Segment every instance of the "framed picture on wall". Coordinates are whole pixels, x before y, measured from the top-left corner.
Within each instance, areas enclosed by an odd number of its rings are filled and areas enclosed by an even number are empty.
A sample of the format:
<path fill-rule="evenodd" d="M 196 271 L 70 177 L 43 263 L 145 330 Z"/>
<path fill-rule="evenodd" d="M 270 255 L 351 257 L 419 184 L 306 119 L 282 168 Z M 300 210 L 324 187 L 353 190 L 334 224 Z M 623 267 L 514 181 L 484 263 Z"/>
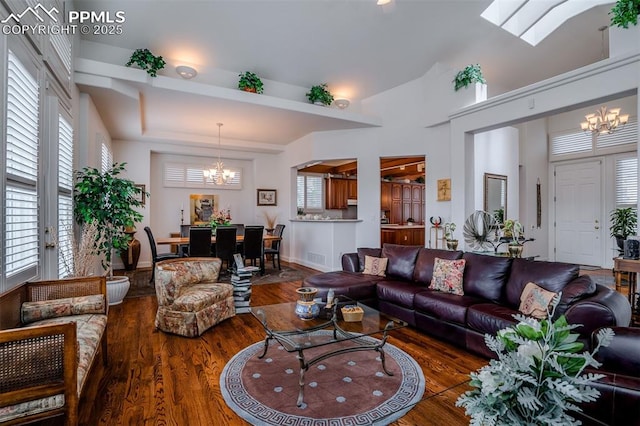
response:
<path fill-rule="evenodd" d="M 190 225 L 204 225 L 209 223 L 214 212 L 218 210 L 219 206 L 218 195 L 196 194 L 190 194 Z"/>
<path fill-rule="evenodd" d="M 277 190 L 273 189 L 257 189 L 257 206 L 277 206 Z"/>
<path fill-rule="evenodd" d="M 146 199 L 146 195 L 145 184 L 136 184 L 134 185 L 142 191 L 139 193 L 134 194 L 134 198 L 138 201 L 143 205 L 145 205 Z"/>

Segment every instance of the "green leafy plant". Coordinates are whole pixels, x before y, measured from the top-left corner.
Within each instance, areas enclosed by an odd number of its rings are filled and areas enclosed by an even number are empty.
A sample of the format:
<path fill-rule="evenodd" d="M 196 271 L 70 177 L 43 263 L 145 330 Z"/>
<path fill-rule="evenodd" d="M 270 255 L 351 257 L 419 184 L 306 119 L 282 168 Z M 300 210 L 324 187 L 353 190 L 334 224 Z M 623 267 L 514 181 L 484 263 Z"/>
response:
<path fill-rule="evenodd" d="M 246 71 L 246 72 L 239 74 L 240 78 L 238 84 L 238 88 L 245 91 L 250 92 L 261 94 L 263 93 L 263 83 L 259 77 L 253 72 Z"/>
<path fill-rule="evenodd" d="M 508 219 L 504 221 L 503 228 L 503 232 L 505 237 L 511 237 L 513 241 L 509 244 L 520 244 L 519 240 L 523 236 L 524 232 L 524 228 L 522 224 L 516 220 Z"/>
<path fill-rule="evenodd" d="M 449 240 L 454 240 L 453 235 L 454 237 L 454 232 L 456 228 L 456 224 L 452 222 L 449 222 L 444 224 L 444 235 L 446 240 L 451 241 Z"/>
<path fill-rule="evenodd" d="M 627 29 L 630 25 L 628 24 L 637 25 L 638 19 L 638 15 L 640 15 L 640 0 L 618 0 L 609 13 L 611 16 L 611 25 Z"/>
<path fill-rule="evenodd" d="M 464 407 L 472 425 L 559 425 L 578 424 L 569 412 L 581 410 L 576 403 L 596 401 L 601 393 L 588 385 L 604 376 L 600 374 L 583 373 L 587 366 L 597 367 L 601 365 L 592 357 L 602 346 L 608 347 L 615 333 L 609 328 L 598 330 L 598 346 L 591 352 L 582 352 L 584 345 L 577 341 L 578 335 L 570 331 L 581 326 L 577 324 L 568 324 L 563 314 L 553 323 L 555 309 L 561 298 L 557 294 L 548 310 L 546 319 L 540 320 L 519 314 L 513 316 L 520 323 L 497 332 L 497 336 L 485 335 L 486 346 L 499 356 L 476 372 L 471 373 L 470 385 L 476 389 L 466 392 L 457 399 L 456 406 Z"/>
<path fill-rule="evenodd" d="M 90 224 L 95 222 L 98 226 L 96 240 L 96 253 L 105 256 L 102 266 L 112 277 L 112 251 L 126 249 L 130 238 L 125 232 L 125 227 L 132 227 L 138 222 L 142 221 L 143 217 L 135 208 L 143 205 L 138 197 L 143 191 L 132 181 L 118 176 L 125 171 L 126 163 L 119 164 L 114 163 L 111 169 L 104 172 L 94 168 L 87 167 L 75 172 L 76 182 L 74 186 L 74 214 L 76 222 L 80 225 Z M 146 197 L 151 195 L 145 192 Z"/>
<path fill-rule="evenodd" d="M 312 86 L 310 90 L 306 95 L 311 103 L 320 103 L 324 105 L 329 105 L 333 102 L 334 98 L 332 94 L 328 91 L 327 83 L 323 83 L 323 84 Z"/>
<path fill-rule="evenodd" d="M 610 217 L 611 222 L 610 231 L 612 237 L 621 237 L 625 240 L 629 235 L 633 235 L 636 233 L 637 225 L 637 213 L 635 208 L 629 207 L 627 208 L 617 208 L 611 212 Z"/>
<path fill-rule="evenodd" d="M 484 84 L 487 82 L 483 76 L 482 71 L 480 65 L 476 64 L 470 64 L 461 71 L 457 73 L 453 81 L 455 85 L 453 90 L 457 91 L 462 88 L 464 88 L 475 82 Z"/>
<path fill-rule="evenodd" d="M 125 65 L 129 67 L 134 64 L 135 64 L 142 69 L 147 71 L 148 74 L 152 77 L 157 77 L 157 71 L 164 68 L 166 63 L 161 56 L 155 56 L 147 49 L 137 49 L 131 56 L 129 60 Z"/>

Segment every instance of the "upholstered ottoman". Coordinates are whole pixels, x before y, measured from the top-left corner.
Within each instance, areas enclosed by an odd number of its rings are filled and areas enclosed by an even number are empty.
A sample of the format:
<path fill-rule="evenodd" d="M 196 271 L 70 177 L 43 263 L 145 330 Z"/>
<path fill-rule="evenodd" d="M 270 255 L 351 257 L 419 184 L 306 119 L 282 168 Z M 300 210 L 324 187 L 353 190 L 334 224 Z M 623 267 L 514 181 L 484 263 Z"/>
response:
<path fill-rule="evenodd" d="M 309 287 L 314 287 L 318 289 L 316 296 L 326 300 L 326 295 L 329 290 L 333 289 L 336 296 L 342 295 L 356 301 L 375 307 L 377 298 L 376 291 L 376 283 L 384 277 L 361 274 L 363 273 L 340 271 L 334 271 L 326 273 L 309 276 L 304 281 L 303 285 Z"/>
<path fill-rule="evenodd" d="M 160 330 L 188 337 L 198 336 L 208 329 L 222 321 L 235 315 L 232 285 L 217 282 L 222 260 L 218 258 L 179 258 L 157 262 L 155 269 L 155 286 L 158 303 L 155 325 Z"/>

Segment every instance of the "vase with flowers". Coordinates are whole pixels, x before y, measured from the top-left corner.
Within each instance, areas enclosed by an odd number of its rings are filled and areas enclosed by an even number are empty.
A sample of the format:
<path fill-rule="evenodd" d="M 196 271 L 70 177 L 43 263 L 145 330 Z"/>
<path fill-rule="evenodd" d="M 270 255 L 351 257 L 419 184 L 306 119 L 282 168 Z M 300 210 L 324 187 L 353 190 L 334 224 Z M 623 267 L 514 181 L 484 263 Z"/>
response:
<path fill-rule="evenodd" d="M 466 392 L 457 399 L 456 406 L 464 407 L 472 425 L 503 425 L 580 424 L 569 413 L 582 411 L 577 404 L 595 401 L 600 395 L 599 391 L 588 384 L 599 379 L 604 375 L 584 372 L 585 368 L 601 366 L 593 357 L 601 346 L 608 346 L 615 334 L 607 327 L 598 331 L 598 344 L 592 352 L 582 352 L 584 345 L 577 341 L 578 335 L 570 332 L 581 325 L 568 323 L 563 314 L 553 321 L 555 311 L 561 296 L 556 294 L 547 309 L 547 316 L 542 320 L 520 314 L 513 315 L 519 324 L 498 331 L 497 336 L 485 335 L 485 343 L 498 357 L 476 372 L 472 372 L 470 384 L 475 389 Z"/>
<path fill-rule="evenodd" d="M 223 209 L 214 211 L 210 218 L 210 222 L 209 223 L 211 227 L 214 234 L 218 226 L 225 226 L 230 224 L 232 219 L 230 213 L 230 209 Z"/>

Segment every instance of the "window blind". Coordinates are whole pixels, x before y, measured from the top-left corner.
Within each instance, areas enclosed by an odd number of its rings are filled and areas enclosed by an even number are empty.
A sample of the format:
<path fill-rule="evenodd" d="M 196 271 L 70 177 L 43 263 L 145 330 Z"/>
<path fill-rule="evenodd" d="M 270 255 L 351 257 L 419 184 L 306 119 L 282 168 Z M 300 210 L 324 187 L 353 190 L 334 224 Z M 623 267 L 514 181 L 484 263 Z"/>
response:
<path fill-rule="evenodd" d="M 58 152 L 58 227 L 57 231 L 58 241 L 58 273 L 60 278 L 67 276 L 70 272 L 65 265 L 63 259 L 63 255 L 67 259 L 72 259 L 71 237 L 70 232 L 73 232 L 73 201 L 72 197 L 73 177 L 73 131 L 71 126 L 67 120 L 61 115 L 59 115 L 58 125 L 59 129 Z"/>
<path fill-rule="evenodd" d="M 615 187 L 616 207 L 637 206 L 638 168 L 638 161 L 636 157 L 628 157 L 626 158 L 621 158 L 616 160 Z"/>
<path fill-rule="evenodd" d="M 561 155 L 583 153 L 592 151 L 593 142 L 591 134 L 582 131 L 578 132 L 552 136 L 551 141 L 551 156 Z"/>
<path fill-rule="evenodd" d="M 101 142 L 101 170 L 103 173 L 111 169 L 113 162 L 113 156 L 110 149 L 105 142 Z M 100 139 L 104 139 L 103 135 L 98 134 Z"/>
<path fill-rule="evenodd" d="M 622 129 L 618 130 L 611 134 L 602 135 L 598 135 L 596 139 L 596 148 L 607 148 L 621 145 L 632 144 L 637 144 L 637 136 L 638 124 L 637 119 L 629 119 L 629 121 Z"/>
<path fill-rule="evenodd" d="M 5 192 L 6 203 L 5 208 L 6 231 L 5 236 L 5 273 L 8 278 L 33 268 L 34 275 L 39 262 L 38 237 L 38 196 L 37 191 L 38 167 L 39 105 L 39 86 L 37 80 L 23 65 L 15 54 L 9 49 L 7 68 L 7 134 L 6 149 L 7 155 L 6 168 L 7 180 Z"/>
<path fill-rule="evenodd" d="M 297 207 L 306 210 L 304 211 L 322 210 L 323 206 L 323 190 L 324 178 L 319 175 L 297 175 Z"/>
<path fill-rule="evenodd" d="M 197 164 L 173 163 L 165 163 L 164 167 L 163 178 L 165 187 L 205 188 L 232 189 L 242 189 L 242 178 L 243 174 L 241 168 L 226 167 L 224 168 L 235 172 L 235 176 L 222 186 L 217 185 L 213 182 L 209 182 L 204 176 L 203 170 L 207 167 L 211 167 L 211 165 Z"/>

